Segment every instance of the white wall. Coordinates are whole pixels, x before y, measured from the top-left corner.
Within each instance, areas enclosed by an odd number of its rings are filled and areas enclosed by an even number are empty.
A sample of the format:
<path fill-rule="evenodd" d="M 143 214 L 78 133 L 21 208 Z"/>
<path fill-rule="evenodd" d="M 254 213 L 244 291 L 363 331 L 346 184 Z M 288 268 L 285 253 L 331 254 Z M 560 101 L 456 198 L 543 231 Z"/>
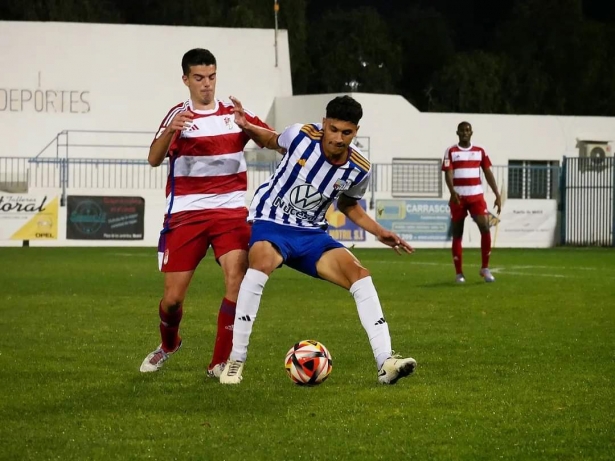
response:
<path fill-rule="evenodd" d="M 226 100 L 232 94 L 242 99 L 246 107 L 266 119 L 276 96 L 292 96 L 288 43 L 286 31 L 279 31 L 279 66 L 275 68 L 274 35 L 273 30 L 65 23 L 0 22 L 0 136 L 3 141 L 0 147 L 0 156 L 16 156 L 33 157 L 62 130 L 74 129 L 91 130 L 122 130 L 155 132 L 170 107 L 188 98 L 188 92 L 181 80 L 181 58 L 187 50 L 197 47 L 208 48 L 218 60 L 218 76 L 217 97 Z M 128 149 L 112 151 L 103 149 L 87 150 L 71 150 L 71 156 L 130 157 L 144 158 L 144 150 Z M 87 138 L 83 143 L 101 143 L 150 144 L 150 134 L 139 137 L 123 137 L 104 135 L 97 139 Z"/>
<path fill-rule="evenodd" d="M 615 141 L 615 117 L 580 117 L 478 114 L 422 113 L 401 96 L 358 93 L 352 94 L 362 105 L 364 112 L 359 135 L 370 137 L 370 156 L 373 163 L 389 163 L 393 157 L 427 158 L 441 158 L 446 148 L 457 143 L 456 129 L 459 122 L 468 120 L 473 126 L 473 142 L 486 148 L 494 165 L 507 165 L 509 160 L 561 160 L 564 155 L 579 156 L 577 145 L 578 139 L 589 140 Z M 293 123 L 321 122 L 327 102 L 338 94 L 294 97 L 278 97 L 275 104 L 276 128 L 281 129 Z"/>
<path fill-rule="evenodd" d="M 279 68 L 274 66 L 273 30 L 57 23 L 0 22 L 0 135 L 3 140 L 0 156 L 33 157 L 62 130 L 119 130 L 142 131 L 146 134 L 132 136 L 71 134 L 71 143 L 143 146 L 108 149 L 71 148 L 70 157 L 126 158 L 145 158 L 147 146 L 161 119 L 170 107 L 187 98 L 188 92 L 181 80 L 181 56 L 192 47 L 209 48 L 218 58 L 218 98 L 225 99 L 231 94 L 240 98 L 246 106 L 280 130 L 293 123 L 321 122 L 327 102 L 337 94 L 292 96 L 288 41 L 286 31 L 279 32 Z M 421 113 L 401 96 L 353 93 L 363 106 L 364 114 L 359 135 L 370 139 L 369 155 L 372 163 L 388 163 L 395 157 L 440 159 L 445 148 L 457 142 L 456 127 L 461 120 L 469 121 L 474 127 L 474 142 L 485 147 L 496 165 L 506 165 L 509 160 L 561 160 L 563 155 L 578 156 L 577 139 L 615 141 L 615 118 L 595 117 L 563 117 L 469 114 Z M 67 194 L 141 196 L 146 201 L 145 236 L 144 241 L 114 242 L 65 240 L 66 208 L 60 208 L 58 241 L 33 241 L 31 245 L 156 245 L 164 211 L 164 190 L 70 189 Z M 528 234 L 522 239 L 517 238 L 518 232 L 511 227 L 507 232 L 505 222 L 515 223 L 515 219 L 503 219 L 497 246 L 551 245 L 553 241 L 544 231 L 538 241 Z M 468 225 L 465 237 L 467 246 L 479 246 L 477 226 Z M 532 204 L 528 202 L 504 209 L 519 210 L 518 216 L 533 213 Z M 416 247 L 448 247 L 449 243 L 417 242 Z M 376 246 L 374 239 L 370 236 L 357 246 Z M 552 204 L 545 204 L 544 216 L 552 216 Z M 19 241 L 0 241 L 0 245 L 19 245 Z M 377 199 L 392 198 L 384 192 Z M 55 156 L 55 150 L 49 150 L 45 156 Z M 494 198 L 488 194 L 487 199 L 491 204 Z"/>

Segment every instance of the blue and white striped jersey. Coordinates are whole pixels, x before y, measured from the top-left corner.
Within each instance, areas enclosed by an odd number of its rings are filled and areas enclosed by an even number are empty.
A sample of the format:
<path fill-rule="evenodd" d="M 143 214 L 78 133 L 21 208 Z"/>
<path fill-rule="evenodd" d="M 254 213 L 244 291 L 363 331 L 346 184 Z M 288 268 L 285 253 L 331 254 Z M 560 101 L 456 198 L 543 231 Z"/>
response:
<path fill-rule="evenodd" d="M 264 220 L 297 227 L 321 227 L 326 225 L 325 214 L 330 205 L 341 193 L 356 199 L 361 199 L 367 190 L 370 173 L 370 163 L 354 145 L 350 145 L 350 154 L 345 164 L 335 165 L 329 162 L 322 151 L 321 144 L 323 133 L 321 124 L 294 124 L 289 127 L 279 136 L 278 144 L 287 151 L 273 175 L 257 189 L 250 206 L 249 220 Z"/>

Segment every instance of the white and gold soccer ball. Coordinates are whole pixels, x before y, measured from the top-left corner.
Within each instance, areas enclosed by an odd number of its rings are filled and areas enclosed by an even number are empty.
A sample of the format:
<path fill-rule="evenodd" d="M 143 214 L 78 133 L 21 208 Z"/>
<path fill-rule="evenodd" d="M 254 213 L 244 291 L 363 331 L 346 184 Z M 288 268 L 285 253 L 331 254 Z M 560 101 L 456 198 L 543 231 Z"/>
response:
<path fill-rule="evenodd" d="M 288 375 L 295 384 L 303 386 L 312 386 L 317 385 L 325 381 L 331 373 L 332 367 L 332 361 L 330 353 L 322 343 L 314 340 L 304 340 L 295 344 L 288 352 L 285 359 L 285 368 Z"/>

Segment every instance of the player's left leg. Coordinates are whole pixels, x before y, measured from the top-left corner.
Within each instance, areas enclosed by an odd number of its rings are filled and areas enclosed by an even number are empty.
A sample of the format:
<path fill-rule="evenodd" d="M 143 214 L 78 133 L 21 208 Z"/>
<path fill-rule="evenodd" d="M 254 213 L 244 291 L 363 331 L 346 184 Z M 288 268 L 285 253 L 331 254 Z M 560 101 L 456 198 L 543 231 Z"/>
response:
<path fill-rule="evenodd" d="M 416 361 L 411 358 L 403 358 L 393 355 L 388 324 L 385 319 L 378 295 L 369 271 L 365 268 L 351 252 L 344 248 L 334 248 L 323 253 L 316 263 L 316 270 L 319 277 L 330 282 L 349 290 L 354 298 L 361 323 L 368 336 L 378 370 L 378 380 L 383 384 L 395 384 L 398 379 L 410 375 L 416 367 Z"/>
<path fill-rule="evenodd" d="M 473 204 L 470 211 L 479 229 L 481 236 L 481 265 L 480 276 L 487 282 L 494 282 L 495 278 L 491 273 L 489 267 L 489 263 L 491 251 L 491 235 L 489 223 L 487 206 L 485 201 L 481 200 Z"/>
<path fill-rule="evenodd" d="M 225 384 L 239 384 L 242 379 L 243 367 L 246 360 L 250 337 L 258 312 L 263 291 L 269 277 L 274 270 L 282 264 L 288 254 L 287 238 L 289 233 L 286 226 L 281 226 L 274 223 L 257 221 L 253 225 L 248 256 L 249 267 L 241 283 L 238 295 L 234 322 L 232 347 L 229 359 L 220 377 L 220 383 Z"/>
<path fill-rule="evenodd" d="M 217 330 L 212 358 L 208 367 L 207 376 L 219 378 L 231 352 L 233 335 L 233 326 L 235 317 L 237 298 L 240 286 L 248 267 L 248 248 L 250 236 L 250 229 L 245 219 L 220 221 L 218 224 L 216 234 L 212 236 L 211 241 L 215 256 L 224 274 L 225 294 L 219 309 L 217 323 Z"/>

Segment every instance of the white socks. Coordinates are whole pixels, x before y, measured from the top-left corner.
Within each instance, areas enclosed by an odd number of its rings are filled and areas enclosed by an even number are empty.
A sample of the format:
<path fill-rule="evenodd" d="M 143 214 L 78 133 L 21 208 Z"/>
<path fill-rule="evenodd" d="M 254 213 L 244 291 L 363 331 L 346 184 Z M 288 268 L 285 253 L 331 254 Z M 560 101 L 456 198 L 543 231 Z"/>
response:
<path fill-rule="evenodd" d="M 229 360 L 237 360 L 245 362 L 247 355 L 247 349 L 254 322 L 258 311 L 264 286 L 269 278 L 265 273 L 249 268 L 241 284 L 237 302 L 236 309 L 233 333 L 233 345 Z"/>
<path fill-rule="evenodd" d="M 388 325 L 384 317 L 380 302 L 374 285 L 370 276 L 356 281 L 350 288 L 350 292 L 355 300 L 359 316 L 362 324 L 368 336 L 378 368 L 379 370 L 382 366 L 384 361 L 392 355 L 392 351 L 391 340 Z"/>
<path fill-rule="evenodd" d="M 384 317 L 379 299 L 371 277 L 366 277 L 354 283 L 350 288 L 350 292 L 355 300 L 360 320 L 368 336 L 378 368 L 382 367 L 384 361 L 392 355 L 391 342 L 388 325 Z M 254 323 L 258 312 L 264 287 L 268 279 L 267 275 L 262 272 L 249 268 L 240 287 L 236 308 L 233 335 L 233 345 L 230 359 L 244 362 L 247 357 L 247 350 Z"/>

